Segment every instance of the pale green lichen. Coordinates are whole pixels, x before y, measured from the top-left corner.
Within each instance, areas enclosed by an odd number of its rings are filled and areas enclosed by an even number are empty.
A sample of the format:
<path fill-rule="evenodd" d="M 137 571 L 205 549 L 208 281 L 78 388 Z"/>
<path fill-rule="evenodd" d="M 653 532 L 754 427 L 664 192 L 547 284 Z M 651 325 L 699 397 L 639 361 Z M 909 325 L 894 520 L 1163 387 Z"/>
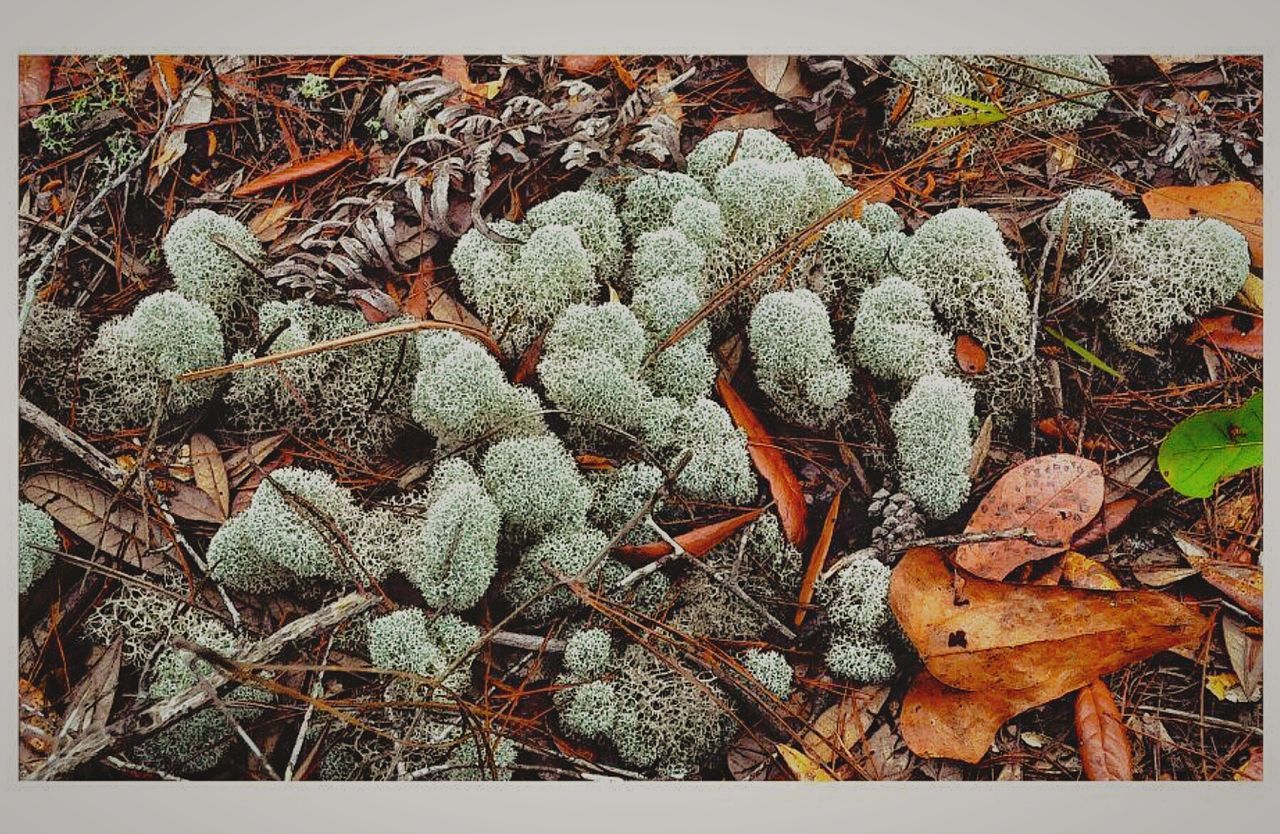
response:
<path fill-rule="evenodd" d="M 851 378 L 848 370 L 836 356 L 834 336 L 825 306 L 816 294 L 806 289 L 773 292 L 760 299 L 752 313 L 748 330 L 750 347 L 757 381 L 778 412 L 793 422 L 814 428 L 829 425 L 843 413 L 851 388 Z"/>
<path fill-rule="evenodd" d="M 49 550 L 60 550 L 59 541 L 53 520 L 44 510 L 29 502 L 19 500 L 18 515 L 18 588 L 21 596 L 52 567 L 54 559 Z"/>
<path fill-rule="evenodd" d="M 260 243 L 246 226 L 233 218 L 221 215 L 208 209 L 196 209 L 177 219 L 170 228 L 163 242 L 164 257 L 178 291 L 189 299 L 206 303 L 222 318 L 252 310 L 265 294 L 266 286 L 251 264 L 259 264 L 265 261 L 265 254 Z"/>
<path fill-rule="evenodd" d="M 918 380 L 904 399 L 893 407 L 890 420 L 896 443 L 902 488 L 932 518 L 944 518 L 956 512 L 968 496 L 970 485 L 967 471 L 972 452 L 972 424 L 974 420 L 974 391 L 963 380 L 935 375 L 925 375 Z"/>
<path fill-rule="evenodd" d="M 877 377 L 910 383 L 927 374 L 943 372 L 951 366 L 951 343 L 938 328 L 924 289 L 897 276 L 890 276 L 863 294 L 850 338 L 850 346 L 859 364 Z"/>

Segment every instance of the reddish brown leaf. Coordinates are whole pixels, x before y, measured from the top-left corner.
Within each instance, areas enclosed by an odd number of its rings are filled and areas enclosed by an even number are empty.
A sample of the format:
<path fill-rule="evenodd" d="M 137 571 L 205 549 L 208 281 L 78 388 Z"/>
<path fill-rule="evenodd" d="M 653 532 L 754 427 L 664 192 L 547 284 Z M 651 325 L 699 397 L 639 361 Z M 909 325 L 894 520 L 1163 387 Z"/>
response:
<path fill-rule="evenodd" d="M 1062 568 L 1062 581 L 1075 588 L 1112 591 L 1121 589 L 1122 585 L 1112 572 L 1096 560 L 1073 550 L 1064 554 L 1061 564 Z"/>
<path fill-rule="evenodd" d="M 1042 546 L 1023 540 L 1007 540 L 960 545 L 955 558 L 957 564 L 975 575 L 997 580 L 1005 578 L 1015 568 L 1025 563 L 1059 553 L 1066 549 L 1073 535 L 1087 524 L 1101 509 L 1105 486 L 1100 467 L 1091 461 L 1070 454 L 1054 454 L 1031 459 L 1005 473 L 980 503 L 965 529 L 965 533 L 987 533 L 1023 528 L 1031 530 L 1042 540 L 1061 542 L 1061 546 Z"/>
<path fill-rule="evenodd" d="M 174 57 L 170 55 L 154 55 L 151 59 L 151 78 L 153 86 L 160 97 L 166 101 L 173 101 L 179 93 L 181 88 Z"/>
<path fill-rule="evenodd" d="M 986 368 L 988 359 L 987 354 L 982 344 L 978 340 L 967 334 L 961 334 L 955 338 L 955 356 L 957 364 L 961 371 L 967 374 L 973 375 L 982 373 Z"/>
<path fill-rule="evenodd" d="M 1079 549 L 1084 549 L 1103 542 L 1128 519 L 1139 504 L 1139 499 L 1135 497 L 1123 497 L 1105 504 L 1097 517 L 1086 528 L 1076 535 L 1072 546 Z"/>
<path fill-rule="evenodd" d="M 211 497 L 221 511 L 222 520 L 229 516 L 231 496 L 227 471 L 221 453 L 212 439 L 202 433 L 197 432 L 192 434 L 189 443 L 190 460 L 196 485 Z"/>
<path fill-rule="evenodd" d="M 1262 222 L 1263 218 L 1263 194 L 1255 185 L 1241 181 L 1233 181 L 1214 185 L 1200 186 L 1172 186 L 1154 189 L 1143 196 L 1143 202 L 1152 218 L 1168 218 L 1177 219 L 1199 216 L 1213 217 L 1233 226 L 1248 240 L 1251 257 L 1256 266 L 1263 266 Z"/>
<path fill-rule="evenodd" d="M 351 160 L 361 158 L 362 154 L 353 144 L 343 149 L 322 154 L 282 167 L 242 185 L 233 192 L 233 197 L 241 197 L 253 195 L 326 173 Z"/>
<path fill-rule="evenodd" d="M 401 309 L 404 314 L 418 320 L 426 320 L 430 307 L 430 295 L 429 290 L 432 284 L 430 273 L 426 271 L 422 271 L 414 278 Z"/>
<path fill-rule="evenodd" d="M 939 550 L 917 547 L 906 554 L 892 573 L 889 602 L 897 619 L 931 673 L 947 686 L 973 691 L 985 689 L 1035 690 L 1040 704 L 1081 687 L 1092 680 L 1175 645 L 1185 644 L 1203 633 L 1207 625 L 1205 618 L 1170 596 L 1152 591 L 1099 591 L 1000 583 L 949 570 Z"/>
<path fill-rule="evenodd" d="M 690 530 L 672 538 L 691 556 L 701 556 L 725 540 L 746 525 L 757 519 L 763 511 L 756 509 L 724 520 Z M 672 548 L 664 540 L 640 545 L 622 545 L 614 549 L 615 553 L 628 561 L 643 563 L 666 555 L 672 552 Z"/>
<path fill-rule="evenodd" d="M 803 624 L 816 587 L 816 582 L 827 560 L 840 507 L 843 487 L 835 493 L 824 520 L 819 537 L 815 545 L 802 580 L 798 595 L 794 624 L 798 628 Z"/>
<path fill-rule="evenodd" d="M 1188 338 L 1188 343 L 1205 340 L 1222 349 L 1229 350 L 1260 360 L 1263 356 L 1263 317 L 1240 313 L 1225 313 L 1219 315 L 1202 318 L 1197 324 Z"/>
<path fill-rule="evenodd" d="M 566 55 L 561 58 L 561 66 L 567 74 L 577 76 L 594 75 L 610 63 L 609 56 L 605 55 Z"/>
<path fill-rule="evenodd" d="M 1095 679 L 1077 693 L 1075 704 L 1075 724 L 1083 772 L 1090 781 L 1131 781 L 1133 777 L 1133 763 L 1128 731 L 1124 725 L 1113 695 L 1101 679 Z"/>
<path fill-rule="evenodd" d="M 782 452 L 756 415 L 724 377 L 720 375 L 717 379 L 717 388 L 728 412 L 736 423 L 747 435 L 749 452 L 756 467 L 769 484 L 787 539 L 795 546 L 802 547 L 807 537 L 807 506 L 798 478 Z"/>
<path fill-rule="evenodd" d="M 19 109 L 19 120 L 23 121 L 33 118 L 39 114 L 41 107 L 50 87 L 52 61 L 48 55 L 20 55 L 18 61 L 18 69 L 19 89 L 18 93 Z"/>
<path fill-rule="evenodd" d="M 1049 417 L 1036 422 L 1037 430 L 1045 436 L 1074 443 L 1080 437 L 1080 425 L 1074 420 L 1067 417 Z M 1082 447 L 1088 451 L 1115 451 L 1115 446 L 1108 438 L 1093 438 L 1085 437 L 1081 442 Z"/>
<path fill-rule="evenodd" d="M 546 334 L 545 331 L 533 341 L 520 358 L 512 378 L 512 383 L 517 385 L 524 384 L 531 380 L 536 372 L 537 366 L 541 358 Z"/>
<path fill-rule="evenodd" d="M 112 555 L 120 555 L 126 563 L 148 570 L 163 558 L 148 553 L 150 547 L 142 514 L 123 500 L 113 500 L 112 494 L 89 482 L 74 476 L 57 473 L 41 473 L 31 477 L 23 484 L 22 493 L 27 500 L 46 511 L 57 521 L 78 537 Z"/>

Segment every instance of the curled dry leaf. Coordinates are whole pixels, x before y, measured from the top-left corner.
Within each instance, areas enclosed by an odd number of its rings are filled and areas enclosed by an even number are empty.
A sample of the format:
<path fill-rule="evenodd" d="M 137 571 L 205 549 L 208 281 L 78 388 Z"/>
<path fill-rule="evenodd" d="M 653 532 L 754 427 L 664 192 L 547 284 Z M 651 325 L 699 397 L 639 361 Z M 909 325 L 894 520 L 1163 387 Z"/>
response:
<path fill-rule="evenodd" d="M 1119 709 L 1111 692 L 1100 679 L 1095 679 L 1077 693 L 1075 704 L 1075 725 L 1083 772 L 1090 781 L 1129 781 L 1133 779 L 1133 759 L 1128 731 L 1122 722 Z"/>
<path fill-rule="evenodd" d="M 1073 535 L 1088 524 L 1101 508 L 1105 486 L 1100 467 L 1091 461 L 1070 454 L 1054 454 L 1031 459 L 1014 468 L 1001 477 L 978 506 L 965 529 L 965 533 L 989 533 L 1021 528 L 1029 529 L 1043 540 L 1062 542 L 1060 546 L 1041 546 L 1027 541 L 1009 540 L 960 545 L 955 558 L 957 564 L 973 574 L 998 581 L 1022 564 L 1059 553 L 1066 549 Z"/>
<path fill-rule="evenodd" d="M 963 373 L 970 375 L 981 374 L 986 368 L 988 359 L 986 351 L 982 344 L 975 338 L 967 334 L 961 334 L 955 338 L 955 356 L 957 365 Z"/>
<path fill-rule="evenodd" d="M 702 556 L 746 525 L 756 520 L 763 511 L 758 508 L 722 521 L 696 528 L 672 538 L 691 556 Z M 664 540 L 640 545 L 623 545 L 616 548 L 614 553 L 629 561 L 643 563 L 670 554 L 673 550 Z"/>
<path fill-rule="evenodd" d="M 1181 219 L 1197 216 L 1213 217 L 1235 227 L 1248 241 L 1251 258 L 1256 266 L 1263 267 L 1263 193 L 1255 186 L 1241 180 L 1213 185 L 1201 186 L 1172 186 L 1155 189 L 1142 196 L 1143 202 L 1151 218 Z"/>
<path fill-rule="evenodd" d="M 148 553 L 150 546 L 143 515 L 122 499 L 115 500 L 112 494 L 89 482 L 74 476 L 57 473 L 40 473 L 28 479 L 21 489 L 25 498 L 42 509 L 78 537 L 112 555 L 118 555 L 128 564 L 148 570 L 162 558 Z"/>
<path fill-rule="evenodd" d="M 843 488 L 835 493 L 829 508 L 803 577 L 797 600 L 798 604 L 794 619 L 794 625 L 798 628 L 803 624 L 816 587 L 816 581 L 826 562 L 829 553 L 835 526 L 839 513 Z"/>
<path fill-rule="evenodd" d="M 787 538 L 794 546 L 801 547 L 807 538 L 807 506 L 798 477 L 760 420 L 724 377 L 717 377 L 717 388 L 728 412 L 736 423 L 747 435 L 750 455 L 760 473 L 769 484 Z"/>
<path fill-rule="evenodd" d="M 342 149 L 318 155 L 282 167 L 242 185 L 234 191 L 232 196 L 239 197 L 249 196 L 324 174 L 353 159 L 359 159 L 363 154 L 352 144 Z"/>

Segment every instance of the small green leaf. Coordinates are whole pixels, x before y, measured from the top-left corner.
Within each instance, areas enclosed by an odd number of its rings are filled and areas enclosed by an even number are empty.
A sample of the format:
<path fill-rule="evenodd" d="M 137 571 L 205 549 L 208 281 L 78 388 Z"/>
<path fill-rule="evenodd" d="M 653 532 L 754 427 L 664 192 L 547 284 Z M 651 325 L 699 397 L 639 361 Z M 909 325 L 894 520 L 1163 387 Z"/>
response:
<path fill-rule="evenodd" d="M 964 112 L 949 116 L 919 120 L 911 124 L 914 129 L 937 129 L 941 128 L 978 126 L 996 123 L 1007 118 L 1008 114 L 996 103 L 984 102 L 953 95 L 947 97 L 951 103 L 958 106 L 967 108 L 972 112 Z"/>
<path fill-rule="evenodd" d="M 1119 380 L 1123 380 L 1124 376 L 1102 360 L 1082 345 L 1053 329 L 1046 326 L 1044 330 L 1052 336 L 1060 341 L 1070 350 L 1075 353 L 1091 365 Z"/>
<path fill-rule="evenodd" d="M 1166 481 L 1178 492 L 1189 497 L 1204 498 L 1211 496 L 1217 481 L 1263 464 L 1263 441 L 1262 392 L 1258 391 L 1241 408 L 1206 411 L 1183 420 L 1172 429 L 1161 445 L 1158 456 L 1158 466 Z"/>

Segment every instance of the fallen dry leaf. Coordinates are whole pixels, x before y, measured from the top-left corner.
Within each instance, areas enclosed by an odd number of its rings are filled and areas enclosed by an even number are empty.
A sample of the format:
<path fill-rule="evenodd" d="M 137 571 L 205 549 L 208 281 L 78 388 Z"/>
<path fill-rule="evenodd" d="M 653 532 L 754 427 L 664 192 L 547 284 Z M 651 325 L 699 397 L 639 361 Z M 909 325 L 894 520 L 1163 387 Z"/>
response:
<path fill-rule="evenodd" d="M 1252 701 L 1259 694 L 1262 681 L 1263 657 L 1262 628 L 1254 626 L 1248 626 L 1235 616 L 1227 615 L 1222 618 L 1222 628 L 1225 647 L 1231 664 L 1246 698 Z"/>
<path fill-rule="evenodd" d="M 984 347 L 978 340 L 967 334 L 961 334 L 955 338 L 955 357 L 957 365 L 963 373 L 971 375 L 980 374 L 986 369 L 988 358 Z"/>
<path fill-rule="evenodd" d="M 191 465 L 196 485 L 213 499 L 221 511 L 223 519 L 229 516 L 231 496 L 227 470 L 220 451 L 214 441 L 203 433 L 195 432 L 190 437 L 189 444 Z"/>
<path fill-rule="evenodd" d="M 1255 185 L 1241 181 L 1233 181 L 1214 185 L 1198 186 L 1171 186 L 1155 189 L 1143 195 L 1143 202 L 1151 218 L 1166 219 L 1179 219 L 1200 216 L 1216 218 L 1236 228 L 1248 241 L 1251 257 L 1256 266 L 1263 267 L 1263 194 Z"/>
<path fill-rule="evenodd" d="M 712 127 L 712 131 L 731 130 L 743 130 L 753 128 L 768 130 L 774 130 L 782 125 L 772 111 L 754 111 L 756 112 L 739 113 L 716 122 Z"/>
<path fill-rule="evenodd" d="M 208 84 L 199 84 L 187 98 L 180 113 L 169 128 L 167 134 L 157 150 L 151 163 L 145 190 L 147 194 L 153 193 L 170 170 L 184 155 L 188 147 L 186 136 L 188 129 L 208 123 L 212 115 L 213 101 L 213 94 Z"/>
<path fill-rule="evenodd" d="M 1197 544 L 1176 534 L 1174 538 L 1188 563 L 1207 582 L 1229 597 L 1248 613 L 1261 620 L 1263 616 L 1263 572 L 1260 566 L 1243 564 L 1213 559 Z"/>
<path fill-rule="evenodd" d="M 1122 585 L 1112 572 L 1099 562 L 1079 552 L 1072 550 L 1063 555 L 1062 563 L 1062 581 L 1075 588 L 1112 591 L 1121 589 Z"/>
<path fill-rule="evenodd" d="M 566 55 L 561 57 L 560 63 L 565 72 L 571 75 L 579 76 L 596 74 L 602 69 L 610 64 L 609 55 Z"/>
<path fill-rule="evenodd" d="M 504 66 L 501 78 L 496 81 L 476 83 L 471 80 L 469 74 L 469 69 L 465 56 L 457 55 L 446 55 L 441 57 L 440 72 L 446 78 L 458 84 L 464 93 L 484 101 L 493 99 L 501 89 L 502 81 L 506 74 Z"/>
<path fill-rule="evenodd" d="M 342 149 L 318 155 L 284 166 L 242 185 L 233 192 L 232 196 L 237 197 L 249 196 L 324 174 L 352 160 L 361 158 L 362 154 L 353 144 Z"/>
<path fill-rule="evenodd" d="M 1101 679 L 1095 679 L 1077 693 L 1075 704 L 1075 725 L 1083 771 L 1087 779 L 1094 781 L 1129 781 L 1133 779 L 1133 761 L 1128 731 L 1122 722 L 1119 710 L 1112 694 Z"/>
<path fill-rule="evenodd" d="M 1251 749 L 1249 759 L 1234 773 L 1234 779 L 1238 781 L 1263 781 L 1263 747 L 1260 745 Z"/>
<path fill-rule="evenodd" d="M 123 651 L 123 632 L 118 632 L 108 647 L 96 649 L 85 675 L 77 683 L 68 697 L 69 706 L 57 734 L 59 738 L 72 737 L 102 728 L 108 720 L 117 691 Z"/>
<path fill-rule="evenodd" d="M 798 628 L 803 624 L 816 587 L 816 581 L 826 562 L 829 553 L 836 522 L 838 517 L 843 487 L 835 492 L 835 494 L 830 504 L 817 540 L 805 571 L 799 591 L 794 619 L 794 625 Z"/>
<path fill-rule="evenodd" d="M 123 500 L 113 500 L 112 494 L 87 481 L 74 476 L 57 473 L 40 473 L 27 479 L 22 488 L 23 497 L 44 510 L 79 538 L 111 555 L 119 555 L 127 563 L 147 570 L 163 558 L 150 553 L 143 517 L 136 509 Z"/>
<path fill-rule="evenodd" d="M 1013 717 L 1037 704 L 1035 696 L 1026 691 L 1019 693 L 994 689 L 972 692 L 947 687 L 931 675 L 927 669 L 920 669 L 904 697 L 898 724 L 904 740 L 912 752 L 921 757 L 954 759 L 975 764 L 987 753 L 1001 727 Z"/>
<path fill-rule="evenodd" d="M 758 470 L 770 486 L 786 537 L 794 546 L 801 547 L 807 538 L 807 506 L 798 478 L 782 452 L 756 415 L 722 375 L 717 378 L 717 388 L 728 412 L 736 423 L 747 435 L 749 453 Z"/>
<path fill-rule="evenodd" d="M 262 243 L 269 243 L 279 238 L 283 233 L 290 215 L 297 207 L 297 203 L 278 200 L 271 205 L 261 211 L 250 219 L 247 225 L 251 233 Z"/>
<path fill-rule="evenodd" d="M 1139 500 L 1135 497 L 1124 497 L 1105 503 L 1097 518 L 1075 536 L 1072 547 L 1083 549 L 1105 542 L 1109 536 L 1125 522 L 1139 505 Z"/>
<path fill-rule="evenodd" d="M 800 751 L 786 744 L 778 744 L 777 749 L 789 770 L 798 781 L 838 781 L 827 770 Z"/>
<path fill-rule="evenodd" d="M 240 487 L 275 450 L 281 445 L 288 435 L 283 432 L 258 440 L 243 448 L 237 450 L 227 458 L 226 469 L 231 487 Z"/>
<path fill-rule="evenodd" d="M 690 556 L 701 556 L 759 517 L 764 510 L 756 509 L 715 523 L 696 528 L 680 535 L 672 537 Z M 672 552 L 671 546 L 663 540 L 642 545 L 622 545 L 614 549 L 616 554 L 627 560 L 643 563 L 666 555 Z"/>
<path fill-rule="evenodd" d="M 800 77 L 799 62 L 796 56 L 776 55 L 754 55 L 746 57 L 747 68 L 761 87 L 783 99 L 805 98 L 809 93 Z"/>
<path fill-rule="evenodd" d="M 995 582 L 959 572 L 953 575 L 938 549 L 914 548 L 903 557 L 892 573 L 889 600 L 893 612 L 930 672 L 947 686 L 968 690 L 1037 690 L 1044 702 L 1078 688 L 1089 681 L 1172 646 L 1186 643 L 1202 634 L 1208 623 L 1203 616 L 1167 595 L 1151 591 L 1100 591 Z"/>
<path fill-rule="evenodd" d="M 49 55 L 20 55 L 18 61 L 18 72 L 19 90 L 18 94 L 19 110 L 19 120 L 24 121 L 39 115 L 41 107 L 50 87 L 52 61 Z"/>
<path fill-rule="evenodd" d="M 856 747 L 867 740 L 870 726 L 888 699 L 890 688 L 886 685 L 873 685 L 858 688 L 844 695 L 841 700 L 821 713 L 812 723 L 810 728 L 802 738 L 804 749 L 813 759 L 825 765 L 833 765 L 839 758 L 850 756 Z"/>
<path fill-rule="evenodd" d="M 1008 540 L 960 545 L 955 558 L 957 565 L 978 576 L 999 581 L 1020 565 L 1064 551 L 1076 532 L 1085 527 L 1101 508 L 1105 485 L 1099 466 L 1093 462 L 1070 454 L 1054 454 L 1031 459 L 1005 473 L 982 500 L 965 529 L 966 533 L 996 532 L 1021 528 L 1032 530 L 1040 539 L 1061 542 L 1061 546 L 1042 546 L 1022 540 Z"/>
<path fill-rule="evenodd" d="M 214 524 L 220 524 L 226 521 L 229 516 L 221 507 L 215 498 L 199 487 L 186 483 L 174 482 L 172 491 L 166 495 L 168 509 L 176 517 L 191 521 Z M 230 509 L 230 496 L 228 502 L 228 513 Z"/>
<path fill-rule="evenodd" d="M 1192 343 L 1203 340 L 1211 343 L 1221 349 L 1233 351 L 1260 360 L 1263 356 L 1263 317 L 1237 313 L 1225 313 L 1199 319 L 1187 341 Z"/>
<path fill-rule="evenodd" d="M 1250 273 L 1237 296 L 1243 305 L 1259 313 L 1263 312 L 1264 304 L 1264 286 L 1262 281 L 1256 274 Z"/>

